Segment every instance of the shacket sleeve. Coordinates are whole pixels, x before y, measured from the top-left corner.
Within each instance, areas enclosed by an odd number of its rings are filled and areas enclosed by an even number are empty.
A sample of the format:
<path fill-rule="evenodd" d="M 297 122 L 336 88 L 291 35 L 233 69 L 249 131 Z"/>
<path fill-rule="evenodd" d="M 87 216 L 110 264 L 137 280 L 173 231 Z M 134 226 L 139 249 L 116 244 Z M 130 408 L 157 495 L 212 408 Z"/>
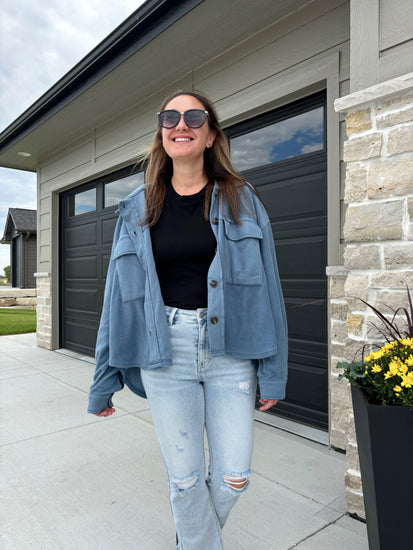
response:
<path fill-rule="evenodd" d="M 112 397 L 115 392 L 121 390 L 124 385 L 124 377 L 122 371 L 109 365 L 109 355 L 110 305 L 114 276 L 115 267 L 113 259 L 111 258 L 109 265 L 106 281 L 103 306 L 98 333 L 95 352 L 95 360 L 96 364 L 93 382 L 90 389 L 89 398 L 88 412 L 94 414 L 99 413 L 108 407 L 113 405 L 112 401 Z M 115 231 L 112 248 L 112 255 L 120 233 L 122 220 L 118 219 Z"/>
<path fill-rule="evenodd" d="M 286 316 L 284 303 L 279 276 L 272 232 L 269 220 L 262 229 L 263 237 L 261 244 L 261 250 L 264 269 L 268 287 L 268 291 L 277 341 L 277 351 L 275 355 L 258 360 L 258 375 L 261 399 L 275 399 L 280 400 L 285 398 L 285 390 L 287 381 L 288 369 L 288 337 Z"/>

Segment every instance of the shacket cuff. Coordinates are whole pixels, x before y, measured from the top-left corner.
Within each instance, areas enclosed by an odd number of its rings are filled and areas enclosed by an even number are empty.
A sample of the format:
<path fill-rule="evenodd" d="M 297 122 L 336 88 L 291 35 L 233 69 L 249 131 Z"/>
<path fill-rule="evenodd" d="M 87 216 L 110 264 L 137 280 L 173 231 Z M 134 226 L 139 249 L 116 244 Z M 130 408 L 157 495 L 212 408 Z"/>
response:
<path fill-rule="evenodd" d="M 260 396 L 262 399 L 281 400 L 285 399 L 285 392 L 286 382 L 282 381 L 276 381 L 272 382 L 267 380 L 259 381 L 260 389 Z"/>
<path fill-rule="evenodd" d="M 89 395 L 89 403 L 87 412 L 93 414 L 98 414 L 104 410 L 108 407 L 113 407 L 112 397 L 113 393 L 104 395 L 94 394 Z"/>

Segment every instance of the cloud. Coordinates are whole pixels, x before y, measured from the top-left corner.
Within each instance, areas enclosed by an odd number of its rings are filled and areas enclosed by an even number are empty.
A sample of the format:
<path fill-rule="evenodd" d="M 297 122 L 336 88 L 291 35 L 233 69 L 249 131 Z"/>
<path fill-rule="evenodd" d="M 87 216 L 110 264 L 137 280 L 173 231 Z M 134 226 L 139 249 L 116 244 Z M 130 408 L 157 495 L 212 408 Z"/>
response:
<path fill-rule="evenodd" d="M 231 140 L 231 154 L 236 168 L 240 171 L 259 166 L 294 156 L 318 150 L 323 146 L 320 140 L 323 129 L 323 107 L 315 109 L 259 129 L 235 138 Z"/>
<path fill-rule="evenodd" d="M 120 24 L 143 3 L 143 0 L 86 0 L 49 0 L 43 3 L 30 0 L 3 0 L 1 8 L 0 29 L 0 49 L 2 53 L 0 61 L 0 132 L 5 129 Z M 36 174 L 0 168 L 0 233 L 2 237 L 9 207 L 36 208 Z M 0 245 L 0 275 L 4 266 L 9 265 L 9 245 Z"/>
<path fill-rule="evenodd" d="M 29 0 L 2 0 L 2 16 L 0 20 L 0 45 L 2 53 L 2 61 L 0 67 L 0 127 L 3 128 L 9 124 L 34 102 L 122 22 L 128 16 L 141 5 L 144 1 L 130 0 L 119 0 L 115 2 L 108 0 L 71 0 L 50 0 L 46 3 L 40 3 Z"/>

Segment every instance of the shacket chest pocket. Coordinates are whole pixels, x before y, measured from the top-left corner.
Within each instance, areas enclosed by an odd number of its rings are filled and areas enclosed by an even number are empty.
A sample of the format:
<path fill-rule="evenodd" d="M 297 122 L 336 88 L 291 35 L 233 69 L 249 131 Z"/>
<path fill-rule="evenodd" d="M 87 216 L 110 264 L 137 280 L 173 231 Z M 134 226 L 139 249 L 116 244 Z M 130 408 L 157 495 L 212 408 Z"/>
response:
<path fill-rule="evenodd" d="M 257 285 L 262 284 L 263 276 L 263 268 L 260 249 L 260 243 L 263 237 L 261 229 L 254 221 L 248 220 L 241 220 L 241 226 L 224 219 L 225 237 L 225 244 L 227 249 L 226 260 L 228 276 L 227 274 L 227 281 L 232 284 L 245 285 Z"/>
<path fill-rule="evenodd" d="M 112 258 L 115 263 L 115 268 L 119 284 L 121 296 L 123 301 L 129 301 L 144 297 L 146 275 L 143 267 L 137 255 L 134 247 L 129 237 L 125 237 L 121 237 L 115 247 Z"/>

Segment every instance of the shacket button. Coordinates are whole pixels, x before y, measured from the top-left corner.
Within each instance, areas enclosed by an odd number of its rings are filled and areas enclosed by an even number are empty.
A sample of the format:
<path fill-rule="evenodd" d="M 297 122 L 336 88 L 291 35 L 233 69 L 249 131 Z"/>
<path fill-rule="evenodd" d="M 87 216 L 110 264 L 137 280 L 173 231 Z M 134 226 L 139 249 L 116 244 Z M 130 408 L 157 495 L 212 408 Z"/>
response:
<path fill-rule="evenodd" d="M 212 220 L 212 224 L 217 225 L 219 224 L 219 222 L 218 218 L 213 218 Z"/>
<path fill-rule="evenodd" d="M 210 280 L 210 286 L 214 288 L 216 288 L 218 286 L 218 282 L 216 280 L 212 280 L 211 282 Z"/>
<path fill-rule="evenodd" d="M 211 325 L 212 324 L 214 325 L 218 323 L 218 318 L 214 316 L 210 318 Z"/>

